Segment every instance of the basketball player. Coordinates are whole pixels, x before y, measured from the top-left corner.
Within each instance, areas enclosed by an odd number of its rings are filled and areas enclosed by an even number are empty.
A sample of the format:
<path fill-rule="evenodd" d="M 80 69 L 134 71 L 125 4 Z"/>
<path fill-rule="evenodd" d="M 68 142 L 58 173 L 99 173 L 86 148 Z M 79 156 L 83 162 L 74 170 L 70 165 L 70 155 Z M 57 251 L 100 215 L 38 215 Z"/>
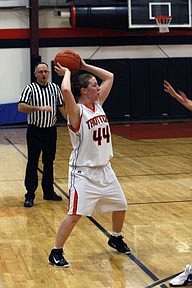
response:
<path fill-rule="evenodd" d="M 189 110 L 192 111 L 192 101 L 189 99 L 187 97 L 184 92 L 180 91 L 180 89 L 177 93 L 172 86 L 168 81 L 164 80 L 164 91 L 168 93 L 174 98 L 178 101 Z M 181 273 L 170 281 L 169 285 L 172 287 L 177 287 L 186 286 L 191 284 L 192 286 L 192 264 L 188 264 L 185 269 L 184 272 Z"/>
<path fill-rule="evenodd" d="M 21 94 L 18 105 L 18 111 L 23 112 L 28 114 L 27 121 L 28 121 L 27 134 L 27 140 L 28 158 L 25 179 L 25 186 L 27 191 L 25 195 L 24 207 L 33 207 L 34 203 L 36 189 L 38 185 L 38 174 L 37 176 L 38 163 L 41 151 L 42 151 L 43 172 L 42 181 L 43 198 L 46 200 L 62 201 L 62 197 L 56 194 L 53 188 L 53 163 L 55 158 L 57 133 L 55 123 L 56 125 L 56 108 L 58 106 L 61 113 L 64 118 L 66 117 L 63 100 L 63 97 L 59 86 L 54 83 L 48 81 L 50 74 L 49 68 L 47 64 L 43 62 L 41 62 L 36 65 L 34 74 L 36 78 L 34 82 L 25 86 Z"/>
<path fill-rule="evenodd" d="M 109 245 L 121 253 L 130 254 L 130 250 L 127 245 L 123 240 L 122 231 L 124 221 L 127 208 L 126 199 L 119 183 L 110 165 L 110 159 L 113 154 L 112 150 L 111 135 L 108 120 L 102 106 L 109 94 L 113 83 L 113 74 L 110 72 L 101 68 L 86 64 L 81 58 L 81 69 L 88 72 L 79 76 L 73 81 L 71 90 L 71 73 L 69 69 L 58 64 L 55 69 L 58 75 L 63 76 L 61 87 L 68 116 L 68 126 L 73 150 L 70 157 L 69 164 L 69 196 L 70 196 L 68 213 L 62 221 L 57 233 L 55 245 L 49 256 L 49 263 L 56 266 L 67 267 L 70 265 L 63 256 L 63 247 L 71 232 L 82 216 L 89 216 L 96 212 L 99 213 L 112 211 L 112 234 L 108 242 Z M 99 87 L 96 77 L 100 78 L 101 82 Z"/>

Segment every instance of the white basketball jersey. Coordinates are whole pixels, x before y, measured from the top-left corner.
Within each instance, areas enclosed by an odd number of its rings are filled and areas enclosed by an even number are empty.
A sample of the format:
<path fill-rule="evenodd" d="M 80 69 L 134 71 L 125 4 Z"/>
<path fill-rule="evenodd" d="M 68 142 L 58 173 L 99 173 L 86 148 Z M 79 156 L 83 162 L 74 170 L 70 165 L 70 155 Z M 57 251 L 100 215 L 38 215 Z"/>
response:
<path fill-rule="evenodd" d="M 96 166 L 102 166 L 107 164 L 113 155 L 111 134 L 108 120 L 104 111 L 101 105 L 95 101 L 93 109 L 83 104 L 77 104 L 80 105 L 80 121 L 78 129 L 76 130 L 73 129 L 68 120 L 68 125 L 71 141 L 73 148 L 70 158 L 69 165 L 75 166 L 87 166 L 91 167 Z"/>

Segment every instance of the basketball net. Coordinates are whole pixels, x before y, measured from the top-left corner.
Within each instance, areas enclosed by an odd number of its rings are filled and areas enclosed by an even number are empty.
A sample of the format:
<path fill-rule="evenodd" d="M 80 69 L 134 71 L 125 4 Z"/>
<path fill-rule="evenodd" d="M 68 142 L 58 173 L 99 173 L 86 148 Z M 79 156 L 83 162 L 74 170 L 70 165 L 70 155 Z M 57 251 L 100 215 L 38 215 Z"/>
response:
<path fill-rule="evenodd" d="M 156 22 L 159 28 L 159 32 L 161 33 L 165 33 L 169 32 L 169 26 L 171 22 L 172 18 L 172 16 L 155 16 Z"/>

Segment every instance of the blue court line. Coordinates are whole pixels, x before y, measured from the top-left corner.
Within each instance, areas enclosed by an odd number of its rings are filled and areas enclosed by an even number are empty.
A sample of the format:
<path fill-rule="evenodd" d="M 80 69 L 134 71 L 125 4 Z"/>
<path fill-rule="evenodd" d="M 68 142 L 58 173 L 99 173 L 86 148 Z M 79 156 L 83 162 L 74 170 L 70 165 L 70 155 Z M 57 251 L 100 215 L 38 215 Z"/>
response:
<path fill-rule="evenodd" d="M 130 259 L 142 269 L 152 280 L 157 281 L 160 279 L 158 278 L 144 265 L 135 257 L 131 254 L 129 255 L 128 255 Z M 159 285 L 161 286 L 159 287 L 166 288 L 168 287 L 164 284 L 163 285 Z M 164 280 L 162 283 L 165 282 Z"/>
<path fill-rule="evenodd" d="M 182 271 L 180 272 L 175 274 L 168 277 L 155 282 L 156 283 L 154 283 L 150 285 L 145 287 L 146 288 L 152 288 L 162 283 L 166 282 L 171 279 L 177 276 L 181 273 L 184 271 Z"/>
<path fill-rule="evenodd" d="M 131 254 L 126 255 L 138 266 L 140 267 L 140 269 L 144 271 L 152 280 L 157 281 L 159 280 L 146 266 L 139 261 L 136 257 Z M 89 216 L 86 217 L 101 231 L 109 238 L 111 235 L 108 231 L 99 224 L 93 217 Z M 10 144 L 26 159 L 27 159 L 27 157 L 13 142 L 9 139 L 5 137 L 6 141 Z M 59 186 L 54 182 L 53 184 L 56 186 L 59 191 L 69 199 L 69 197 L 67 193 Z M 167 288 L 167 286 L 163 284 L 164 285 L 160 285 L 161 288 Z M 38 167 L 38 171 L 42 173 L 43 171 L 39 168 Z M 153 287 L 152 285 L 151 287 Z"/>

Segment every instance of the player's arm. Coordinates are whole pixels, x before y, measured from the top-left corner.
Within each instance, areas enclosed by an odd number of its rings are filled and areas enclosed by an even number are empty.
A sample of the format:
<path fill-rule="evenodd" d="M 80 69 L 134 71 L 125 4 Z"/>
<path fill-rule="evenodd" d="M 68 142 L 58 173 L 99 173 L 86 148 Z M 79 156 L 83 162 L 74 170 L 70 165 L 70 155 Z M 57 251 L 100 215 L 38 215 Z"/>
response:
<path fill-rule="evenodd" d="M 61 90 L 58 86 L 58 108 L 62 116 L 66 121 L 67 117 L 67 113 L 65 104 L 63 99 L 63 95 Z"/>
<path fill-rule="evenodd" d="M 169 94 L 184 106 L 188 109 L 192 111 L 192 101 L 188 98 L 187 97 L 185 93 L 179 90 L 177 93 L 174 88 L 172 86 L 168 81 L 164 80 L 164 91 L 168 93 Z"/>
<path fill-rule="evenodd" d="M 60 65 L 61 64 L 57 63 L 57 66 L 54 67 L 56 72 L 59 76 L 63 76 L 63 79 L 61 85 L 61 90 L 64 98 L 65 108 L 71 124 L 74 129 L 77 129 L 78 125 L 79 125 L 80 109 L 79 105 L 76 102 L 73 94 L 71 88 L 71 73 L 69 69 Z"/>
<path fill-rule="evenodd" d="M 50 112 L 52 111 L 52 107 L 48 106 L 34 106 L 23 102 L 19 102 L 18 105 L 18 111 L 21 112 L 28 113 L 36 111 L 43 111 Z"/>
<path fill-rule="evenodd" d="M 112 87 L 114 78 L 114 74 L 102 68 L 87 64 L 82 58 L 81 61 L 81 69 L 93 74 L 102 80 L 100 87 L 99 100 L 100 104 L 103 104 L 104 102 L 107 98 L 108 97 Z"/>
<path fill-rule="evenodd" d="M 66 110 L 65 105 L 64 106 L 60 106 L 58 107 L 60 112 L 65 120 L 66 118 L 67 120 L 67 114 Z"/>

